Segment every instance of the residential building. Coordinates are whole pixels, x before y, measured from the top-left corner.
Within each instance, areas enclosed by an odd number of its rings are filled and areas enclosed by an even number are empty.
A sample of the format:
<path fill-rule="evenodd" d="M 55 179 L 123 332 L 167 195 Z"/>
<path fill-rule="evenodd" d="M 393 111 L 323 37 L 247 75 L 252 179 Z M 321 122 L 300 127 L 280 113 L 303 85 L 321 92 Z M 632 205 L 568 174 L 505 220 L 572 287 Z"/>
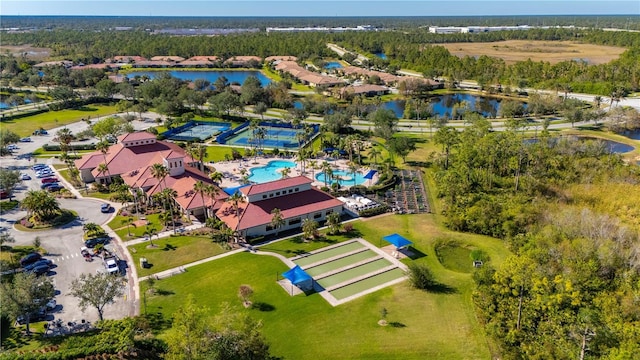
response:
<path fill-rule="evenodd" d="M 324 75 L 310 71 L 300 66 L 294 61 L 279 61 L 275 66 L 275 70 L 288 73 L 297 79 L 302 83 L 314 87 L 321 86 L 332 87 L 330 86 L 342 85 L 346 82 L 342 80 L 331 76 Z"/>
<path fill-rule="evenodd" d="M 312 186 L 312 180 L 304 176 L 298 176 L 245 187 L 238 190 L 242 196 L 242 201 L 235 205 L 232 201 L 228 201 L 216 212 L 216 216 L 241 237 L 249 238 L 272 234 L 301 227 L 304 219 L 308 219 L 319 222 L 325 221 L 328 215 L 335 212 L 341 215 L 343 208 L 343 203 L 327 193 Z M 271 223 L 273 218 L 272 210 L 278 208 L 285 223 L 280 229 L 274 228 Z"/>

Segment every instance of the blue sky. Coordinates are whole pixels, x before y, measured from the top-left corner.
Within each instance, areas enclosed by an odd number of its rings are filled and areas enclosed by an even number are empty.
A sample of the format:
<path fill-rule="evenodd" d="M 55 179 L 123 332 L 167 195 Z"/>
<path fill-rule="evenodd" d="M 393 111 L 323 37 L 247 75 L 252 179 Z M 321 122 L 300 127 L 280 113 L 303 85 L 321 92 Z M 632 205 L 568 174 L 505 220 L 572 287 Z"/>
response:
<path fill-rule="evenodd" d="M 496 15 L 608 15 L 613 14 L 640 15 L 640 0 L 607 0 L 595 1 L 573 0 L 496 0 L 492 1 L 476 0 L 413 0 L 405 1 L 383 0 L 349 0 L 345 1 L 299 0 L 278 1 L 264 0 L 122 0 L 69 0 L 65 1 L 49 0 L 1 0 L 0 5 L 0 15 L 53 15 L 134 16 L 409 16 Z"/>

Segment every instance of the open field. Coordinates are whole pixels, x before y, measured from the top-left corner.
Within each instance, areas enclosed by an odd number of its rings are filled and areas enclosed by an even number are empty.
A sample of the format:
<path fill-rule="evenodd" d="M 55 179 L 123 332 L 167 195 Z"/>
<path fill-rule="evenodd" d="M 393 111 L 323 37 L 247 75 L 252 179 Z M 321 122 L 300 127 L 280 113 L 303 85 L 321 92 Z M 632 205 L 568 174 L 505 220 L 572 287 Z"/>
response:
<path fill-rule="evenodd" d="M 457 43 L 439 44 L 445 47 L 454 55 L 459 57 L 470 56 L 479 56 L 484 55 L 501 58 L 508 64 L 529 59 L 533 61 L 544 61 L 552 63 L 576 59 L 586 60 L 590 64 L 602 64 L 618 58 L 620 54 L 627 49 L 619 47 L 585 44 L 567 41 L 541 41 L 519 40 L 509 40 L 489 43 Z"/>
<path fill-rule="evenodd" d="M 263 321 L 263 331 L 274 355 L 289 359 L 383 359 L 392 358 L 415 359 L 435 358 L 458 359 L 488 359 L 491 354 L 481 326 L 477 322 L 471 299 L 473 285 L 470 274 L 448 270 L 439 262 L 434 249 L 436 239 L 444 237 L 458 242 L 462 245 L 477 247 L 489 254 L 493 263 L 500 264 L 509 253 L 501 241 L 483 236 L 450 232 L 437 224 L 433 215 L 391 215 L 377 218 L 373 221 L 356 221 L 350 237 L 362 237 L 377 246 L 387 245 L 380 236 L 396 232 L 414 241 L 417 258 L 402 260 L 407 263 L 412 261 L 427 264 L 436 276 L 450 291 L 430 293 L 412 289 L 406 281 L 333 308 L 318 294 L 291 296 L 275 282 L 277 275 L 287 270 L 287 266 L 276 258 L 245 253 L 238 254 L 190 268 L 187 272 L 156 282 L 157 295 L 147 296 L 147 312 L 152 313 L 160 312 L 169 318 L 177 309 L 181 300 L 192 293 L 197 304 L 208 307 L 212 313 L 218 313 L 221 304 L 228 303 L 235 310 L 249 312 L 252 317 Z M 261 251 L 274 251 L 289 257 L 312 248 L 326 246 L 327 242 L 302 243 L 295 240 L 286 240 L 262 247 Z M 256 306 L 252 309 L 244 309 L 236 294 L 241 284 L 249 284 L 254 290 L 253 301 Z M 388 309 L 391 326 L 381 327 L 377 325 L 382 307 Z M 332 240 L 339 241 L 347 237 L 343 234 Z"/>
<path fill-rule="evenodd" d="M 27 58 L 34 60 L 39 60 L 48 58 L 52 50 L 48 48 L 44 48 L 34 47 L 28 43 L 23 45 L 0 45 L 0 53 L 11 53 L 14 57 L 19 57 L 25 54 Z"/>
<path fill-rule="evenodd" d="M 41 127 L 47 130 L 64 125 L 80 121 L 87 118 L 95 119 L 105 115 L 116 113 L 115 105 L 103 105 L 91 104 L 75 109 L 68 109 L 57 111 L 50 111 L 39 114 L 16 119 L 8 120 L 2 122 L 2 127 L 16 133 L 20 136 L 27 136 L 32 135 L 33 131 Z"/>

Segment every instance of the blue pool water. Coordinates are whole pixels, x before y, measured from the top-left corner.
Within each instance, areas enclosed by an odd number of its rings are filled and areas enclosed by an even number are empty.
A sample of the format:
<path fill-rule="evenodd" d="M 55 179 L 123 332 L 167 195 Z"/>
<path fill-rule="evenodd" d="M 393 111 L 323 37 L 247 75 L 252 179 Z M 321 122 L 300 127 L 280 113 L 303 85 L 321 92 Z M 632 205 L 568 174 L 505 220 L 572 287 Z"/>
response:
<path fill-rule="evenodd" d="M 224 76 L 230 84 L 236 82 L 242 84 L 249 76 L 253 76 L 257 77 L 263 87 L 271 83 L 271 80 L 258 71 L 169 71 L 167 72 L 172 76 L 179 79 L 189 81 L 193 81 L 197 79 L 207 79 L 212 85 L 220 76 Z M 167 71 L 137 71 L 126 74 L 127 78 L 133 78 L 136 76 L 143 76 L 145 75 L 152 79 L 161 73 L 166 73 Z"/>
<path fill-rule="evenodd" d="M 333 170 L 333 177 L 339 176 L 340 178 L 337 182 L 342 186 L 348 186 L 359 185 L 365 182 L 368 179 L 365 179 L 363 174 L 356 172 L 354 179 L 353 173 L 349 171 L 339 170 Z M 325 183 L 325 173 L 318 173 L 316 176 L 316 180 Z M 333 178 L 331 181 L 327 180 L 327 184 L 337 181 Z"/>
<path fill-rule="evenodd" d="M 296 166 L 296 162 L 277 160 L 273 161 L 270 161 L 266 166 L 254 168 L 250 170 L 250 174 L 249 181 L 257 183 L 263 183 L 267 182 L 281 179 L 282 177 L 280 170 L 286 167 L 288 168 L 292 168 Z"/>
<path fill-rule="evenodd" d="M 387 57 L 385 53 L 374 53 L 374 55 L 384 60 L 387 60 Z"/>
<path fill-rule="evenodd" d="M 324 66 L 325 69 L 329 69 L 342 68 L 343 66 L 338 62 L 326 62 Z"/>

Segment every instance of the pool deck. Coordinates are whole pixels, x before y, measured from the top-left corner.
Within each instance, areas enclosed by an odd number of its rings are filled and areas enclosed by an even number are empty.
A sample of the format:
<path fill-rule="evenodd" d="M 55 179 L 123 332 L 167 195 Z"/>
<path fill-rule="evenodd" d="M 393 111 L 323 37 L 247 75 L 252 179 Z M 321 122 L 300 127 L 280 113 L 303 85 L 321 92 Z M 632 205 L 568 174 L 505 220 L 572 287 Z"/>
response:
<path fill-rule="evenodd" d="M 272 157 L 259 157 L 242 160 L 226 161 L 222 161 L 208 164 L 224 175 L 223 179 L 220 185 L 223 188 L 240 186 L 242 178 L 242 169 L 246 169 L 247 176 L 252 168 L 265 166 L 271 161 L 283 160 L 297 163 L 297 167 L 293 167 L 288 177 L 293 177 L 303 175 L 313 180 L 312 186 L 321 187 L 325 185 L 323 181 L 319 181 L 314 177 L 321 171 L 312 169 L 311 165 L 314 163 L 319 167 L 325 161 L 329 162 L 334 169 L 348 171 L 348 160 L 344 159 L 333 160 L 332 157 L 313 159 L 306 162 L 304 175 L 301 170 L 301 166 L 294 158 Z M 364 166 L 359 172 L 365 174 L 370 170 Z M 370 183 L 376 184 L 378 174 L 376 174 Z M 366 186 L 369 185 L 369 181 L 365 181 L 362 185 Z"/>

